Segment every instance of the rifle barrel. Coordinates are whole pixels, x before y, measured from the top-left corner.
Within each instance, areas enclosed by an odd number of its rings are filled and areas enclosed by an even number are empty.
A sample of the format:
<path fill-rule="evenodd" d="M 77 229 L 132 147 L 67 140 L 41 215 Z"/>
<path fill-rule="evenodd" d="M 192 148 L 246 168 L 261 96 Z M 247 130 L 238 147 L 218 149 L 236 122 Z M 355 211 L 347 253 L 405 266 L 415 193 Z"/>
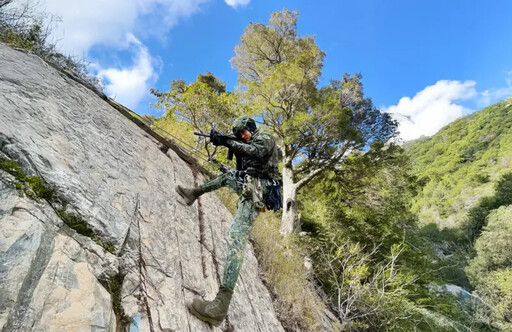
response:
<path fill-rule="evenodd" d="M 210 138 L 210 135 L 209 134 L 205 134 L 197 132 L 194 132 L 194 135 L 199 136 L 206 137 Z"/>
<path fill-rule="evenodd" d="M 227 158 L 228 160 L 232 160 L 233 159 L 234 151 L 230 148 L 229 147 Z M 210 135 L 197 132 L 194 132 L 194 135 L 204 137 L 211 138 L 211 136 Z M 227 135 L 223 135 L 221 136 L 228 138 L 226 139 L 230 139 L 238 141 L 239 140 L 235 137 L 231 137 Z"/>

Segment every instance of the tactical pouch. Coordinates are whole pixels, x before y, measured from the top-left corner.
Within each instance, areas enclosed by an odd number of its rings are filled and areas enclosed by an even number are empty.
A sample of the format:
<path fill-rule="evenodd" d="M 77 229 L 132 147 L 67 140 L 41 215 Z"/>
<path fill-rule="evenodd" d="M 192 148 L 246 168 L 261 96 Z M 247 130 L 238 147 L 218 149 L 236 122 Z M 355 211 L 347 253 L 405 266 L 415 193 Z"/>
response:
<path fill-rule="evenodd" d="M 253 202 L 256 209 L 260 209 L 266 205 L 262 202 L 263 196 L 263 189 L 260 178 L 254 177 L 247 174 L 244 178 L 244 180 L 242 192 L 242 196 L 249 198 L 251 198 Z"/>
<path fill-rule="evenodd" d="M 261 182 L 261 178 L 256 177 L 254 178 L 253 179 L 253 188 L 252 197 L 254 204 L 255 208 L 259 210 L 265 206 L 265 205 L 263 201 L 263 187 Z"/>
<path fill-rule="evenodd" d="M 275 180 L 274 183 L 267 186 L 268 193 L 265 200 L 265 205 L 269 210 L 278 211 L 282 208 L 281 186 Z"/>

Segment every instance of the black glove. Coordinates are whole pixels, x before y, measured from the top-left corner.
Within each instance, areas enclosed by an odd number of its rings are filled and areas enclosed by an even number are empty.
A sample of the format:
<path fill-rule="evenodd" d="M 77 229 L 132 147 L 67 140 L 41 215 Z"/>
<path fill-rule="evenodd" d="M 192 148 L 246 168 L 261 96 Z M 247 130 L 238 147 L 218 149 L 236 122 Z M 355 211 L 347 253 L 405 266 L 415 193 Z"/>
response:
<path fill-rule="evenodd" d="M 213 129 L 212 129 L 210 133 L 210 140 L 213 145 L 218 146 L 223 145 L 221 146 L 226 146 L 227 141 L 227 137 L 223 135 L 219 132 Z"/>

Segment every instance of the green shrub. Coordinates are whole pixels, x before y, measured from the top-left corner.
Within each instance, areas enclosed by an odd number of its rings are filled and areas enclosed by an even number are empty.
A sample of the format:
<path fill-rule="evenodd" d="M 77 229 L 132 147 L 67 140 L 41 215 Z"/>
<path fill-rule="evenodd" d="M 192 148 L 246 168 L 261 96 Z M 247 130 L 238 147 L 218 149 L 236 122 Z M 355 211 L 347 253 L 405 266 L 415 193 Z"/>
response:
<path fill-rule="evenodd" d="M 122 306 L 122 287 L 125 276 L 121 273 L 117 273 L 108 280 L 108 289 L 111 295 L 112 308 L 116 317 L 116 323 L 118 331 L 125 331 L 126 326 L 130 323 L 130 318 L 126 315 Z"/>
<path fill-rule="evenodd" d="M 495 192 L 494 196 L 488 197 L 484 197 L 480 199 L 478 205 L 473 208 L 469 211 L 468 218 L 465 226 L 467 234 L 472 244 L 477 239 L 480 234 L 482 229 L 486 224 L 486 219 L 491 211 L 500 207 L 512 204 L 512 173 L 507 173 L 500 178 L 495 187 Z"/>
<path fill-rule="evenodd" d="M 472 283 L 476 286 L 480 285 L 480 280 L 487 277 L 487 272 L 502 269 L 512 268 L 512 206 L 502 207 L 490 213 L 488 223 L 483 229 L 481 236 L 476 240 L 475 245 L 476 255 L 467 268 L 468 275 L 471 277 Z"/>

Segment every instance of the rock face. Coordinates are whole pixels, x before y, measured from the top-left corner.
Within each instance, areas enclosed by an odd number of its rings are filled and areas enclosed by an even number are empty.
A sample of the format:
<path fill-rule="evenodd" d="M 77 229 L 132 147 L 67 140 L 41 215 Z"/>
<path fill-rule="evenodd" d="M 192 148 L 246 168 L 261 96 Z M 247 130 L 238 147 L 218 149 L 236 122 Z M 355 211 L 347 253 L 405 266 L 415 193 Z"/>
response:
<path fill-rule="evenodd" d="M 252 249 L 248 248 L 238 285 L 235 291 L 227 322 L 219 328 L 212 328 L 189 314 L 184 304 L 196 294 L 212 299 L 218 288 L 226 250 L 226 240 L 232 216 L 213 193 L 205 195 L 190 207 L 185 205 L 174 191 L 178 183 L 188 187 L 206 180 L 170 149 L 163 154 L 155 140 L 90 90 L 35 57 L 0 44 L 0 157 L 17 161 L 28 175 L 38 176 L 53 188 L 69 215 L 79 216 L 104 243 L 112 243 L 116 249 L 110 252 L 98 244 L 97 238 L 81 235 L 67 226 L 55 204 L 46 200 L 29 198 L 16 188 L 14 177 L 0 169 L 0 331 L 193 331 L 229 330 L 234 331 L 284 331 L 274 312 L 270 295 L 258 276 L 258 267 Z"/>

